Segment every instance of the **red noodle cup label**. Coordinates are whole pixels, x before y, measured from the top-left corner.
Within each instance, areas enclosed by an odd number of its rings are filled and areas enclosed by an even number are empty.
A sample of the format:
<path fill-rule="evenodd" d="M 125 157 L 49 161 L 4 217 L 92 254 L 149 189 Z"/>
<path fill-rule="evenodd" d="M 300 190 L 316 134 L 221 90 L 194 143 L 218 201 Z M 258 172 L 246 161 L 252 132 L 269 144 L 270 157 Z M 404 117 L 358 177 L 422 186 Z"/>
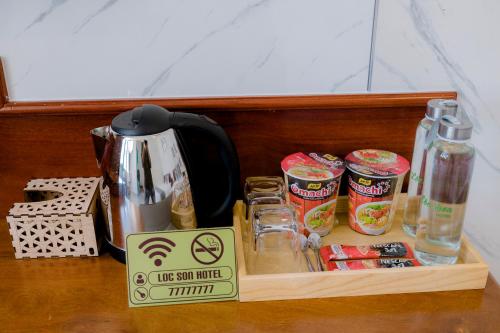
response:
<path fill-rule="evenodd" d="M 346 158 L 346 163 L 349 170 L 348 178 L 349 218 L 349 223 L 352 229 L 364 234 L 377 235 L 384 233 L 390 226 L 390 222 L 392 203 L 398 184 L 409 169 L 409 162 L 402 157 L 394 153 L 382 150 L 368 149 L 351 152 Z"/>
<path fill-rule="evenodd" d="M 349 223 L 352 229 L 363 234 L 378 235 L 384 233 L 388 227 L 391 208 L 395 190 L 397 186 L 398 177 L 386 179 L 381 179 L 371 178 L 354 173 L 349 172 L 348 177 L 348 201 Z"/>
<path fill-rule="evenodd" d="M 287 157 L 282 161 L 281 165 L 284 172 L 288 191 L 288 196 L 290 204 L 294 206 L 297 214 L 298 220 L 309 232 L 317 232 L 321 235 L 327 235 L 333 226 L 334 220 L 334 215 L 341 176 L 345 169 L 342 159 L 329 154 L 307 153 L 309 154 L 297 153 Z"/>

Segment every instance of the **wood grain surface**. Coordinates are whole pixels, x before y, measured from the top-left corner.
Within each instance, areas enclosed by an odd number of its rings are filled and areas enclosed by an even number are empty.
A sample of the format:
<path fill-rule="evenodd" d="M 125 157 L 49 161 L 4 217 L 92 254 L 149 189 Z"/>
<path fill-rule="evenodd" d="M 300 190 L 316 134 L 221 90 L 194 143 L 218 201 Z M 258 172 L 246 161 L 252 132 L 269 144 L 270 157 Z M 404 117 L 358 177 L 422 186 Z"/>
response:
<path fill-rule="evenodd" d="M 34 259 L 18 260 L 14 259 L 5 219 L 0 222 L 0 270 L 2 274 L 2 283 L 0 287 L 0 315 L 3 319 L 0 331 L 5 332 L 188 332 L 315 332 L 475 332 L 497 332 L 500 325 L 500 289 L 491 276 L 484 290 L 468 290 L 464 291 L 353 297 L 242 303 L 236 302 L 224 302 L 129 309 L 127 304 L 126 267 L 106 255 L 96 258 Z"/>

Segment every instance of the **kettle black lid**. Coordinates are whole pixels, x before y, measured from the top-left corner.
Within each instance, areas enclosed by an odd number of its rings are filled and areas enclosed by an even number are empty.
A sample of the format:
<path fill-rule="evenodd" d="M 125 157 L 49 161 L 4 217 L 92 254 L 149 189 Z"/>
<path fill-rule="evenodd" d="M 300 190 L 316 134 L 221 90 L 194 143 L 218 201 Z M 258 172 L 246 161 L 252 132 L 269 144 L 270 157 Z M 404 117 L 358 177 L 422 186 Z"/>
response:
<path fill-rule="evenodd" d="M 121 135 L 132 136 L 139 136 L 155 134 L 163 132 L 171 127 L 171 120 L 173 115 L 174 114 L 159 106 L 150 104 L 147 104 L 137 107 L 129 111 L 124 112 L 114 117 L 112 121 L 111 127 L 113 131 Z"/>

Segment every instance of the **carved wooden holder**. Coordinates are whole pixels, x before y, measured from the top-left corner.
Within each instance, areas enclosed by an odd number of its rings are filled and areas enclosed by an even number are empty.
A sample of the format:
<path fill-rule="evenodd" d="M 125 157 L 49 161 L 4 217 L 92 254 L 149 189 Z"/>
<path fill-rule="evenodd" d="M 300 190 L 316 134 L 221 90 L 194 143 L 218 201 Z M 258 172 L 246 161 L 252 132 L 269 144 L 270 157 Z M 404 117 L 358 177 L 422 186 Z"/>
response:
<path fill-rule="evenodd" d="M 99 178 L 53 178 L 49 179 L 33 179 L 24 187 L 25 203 L 14 203 L 7 218 L 16 258 L 61 257 L 98 256 L 98 245 L 96 235 L 96 225 Z"/>

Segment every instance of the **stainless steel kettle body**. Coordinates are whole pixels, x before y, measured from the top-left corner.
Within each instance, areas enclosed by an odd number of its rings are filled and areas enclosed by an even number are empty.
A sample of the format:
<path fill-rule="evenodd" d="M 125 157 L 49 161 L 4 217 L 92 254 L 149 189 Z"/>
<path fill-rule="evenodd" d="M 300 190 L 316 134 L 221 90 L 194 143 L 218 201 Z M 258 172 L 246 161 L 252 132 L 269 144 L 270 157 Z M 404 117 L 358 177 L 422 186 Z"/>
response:
<path fill-rule="evenodd" d="M 172 199 L 174 184 L 188 182 L 186 168 L 180 153 L 173 129 L 169 129 L 161 133 L 147 136 L 121 136 L 107 126 L 103 128 L 94 129 L 92 135 L 101 135 L 106 142 L 100 165 L 103 176 L 102 190 L 105 198 L 109 197 L 106 209 L 107 221 L 107 234 L 112 245 L 124 249 L 126 235 L 130 233 L 152 231 L 165 230 L 169 227 L 171 216 Z"/>
<path fill-rule="evenodd" d="M 178 227 L 196 227 L 196 216 L 203 227 L 219 226 L 217 221 L 227 218 L 235 199 L 239 183 L 239 167 L 236 152 L 230 140 L 216 123 L 198 115 L 168 112 L 162 108 L 154 106 L 144 106 L 127 112 L 115 117 L 111 126 L 99 127 L 91 131 L 98 165 L 101 170 L 103 178 L 101 185 L 101 200 L 106 222 L 107 242 L 113 255 L 123 262 L 126 236 L 131 233 L 175 229 L 171 222 L 190 216 L 189 223 L 181 222 L 174 224 Z M 209 174 L 216 173 L 214 169 L 225 169 L 219 173 L 221 179 L 214 181 L 225 189 L 219 194 L 220 199 L 214 201 L 214 196 L 204 182 L 211 179 Z M 211 137 L 217 153 L 203 157 L 204 145 Z M 188 203 L 183 206 L 185 214 L 179 215 L 179 209 L 173 209 L 176 196 Z M 217 159 L 220 167 L 210 169 L 210 160 L 212 155 L 219 155 Z M 193 178 L 197 184 L 190 183 Z M 189 143 L 194 137 L 196 142 Z M 189 209 L 191 204 L 191 216 Z"/>

